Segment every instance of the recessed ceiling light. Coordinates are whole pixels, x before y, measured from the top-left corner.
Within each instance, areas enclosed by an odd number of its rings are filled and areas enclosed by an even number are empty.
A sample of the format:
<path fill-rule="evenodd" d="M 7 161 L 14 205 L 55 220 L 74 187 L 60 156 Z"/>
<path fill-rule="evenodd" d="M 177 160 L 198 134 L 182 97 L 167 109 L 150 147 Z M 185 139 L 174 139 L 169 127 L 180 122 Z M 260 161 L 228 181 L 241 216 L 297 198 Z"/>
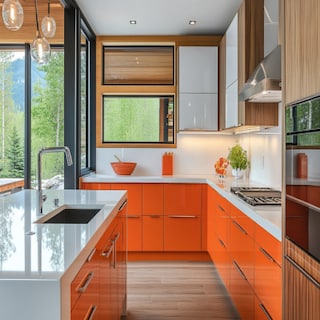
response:
<path fill-rule="evenodd" d="M 137 21 L 135 20 L 130 20 L 130 24 L 137 24 Z"/>
<path fill-rule="evenodd" d="M 189 25 L 196 25 L 197 21 L 195 20 L 189 20 Z"/>

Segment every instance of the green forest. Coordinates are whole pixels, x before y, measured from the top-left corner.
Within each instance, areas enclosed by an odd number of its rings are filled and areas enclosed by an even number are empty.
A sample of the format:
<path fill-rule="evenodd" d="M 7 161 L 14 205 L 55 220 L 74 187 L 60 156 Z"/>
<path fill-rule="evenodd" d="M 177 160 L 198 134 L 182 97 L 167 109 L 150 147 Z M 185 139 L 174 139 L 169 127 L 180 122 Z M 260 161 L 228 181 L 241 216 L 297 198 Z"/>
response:
<path fill-rule="evenodd" d="M 46 65 L 38 65 L 32 61 L 31 86 L 31 143 L 32 155 L 31 159 L 32 175 L 32 181 L 36 175 L 37 159 L 37 152 L 43 147 L 63 145 L 64 140 L 64 55 L 61 51 L 52 52 L 50 62 Z M 0 121 L 1 125 L 0 138 L 1 143 L 0 148 L 0 178 L 22 178 L 24 175 L 25 114 L 24 97 L 25 95 L 24 58 L 18 57 L 17 59 L 15 52 L 4 51 L 0 51 Z M 48 178 L 63 173 L 63 156 L 53 154 L 46 157 L 43 166 L 43 177 Z"/>

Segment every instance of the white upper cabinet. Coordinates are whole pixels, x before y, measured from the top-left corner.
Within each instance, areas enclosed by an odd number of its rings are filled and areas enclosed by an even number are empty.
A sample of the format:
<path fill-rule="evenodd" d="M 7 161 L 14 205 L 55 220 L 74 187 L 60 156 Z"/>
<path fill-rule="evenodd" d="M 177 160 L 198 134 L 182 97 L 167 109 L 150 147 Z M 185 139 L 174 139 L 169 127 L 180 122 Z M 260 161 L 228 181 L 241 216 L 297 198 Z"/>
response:
<path fill-rule="evenodd" d="M 225 109 L 225 128 L 235 127 L 239 125 L 238 114 L 238 14 L 236 14 L 228 28 L 226 32 L 226 86 Z"/>
<path fill-rule="evenodd" d="M 218 48 L 213 46 L 181 46 L 179 49 L 179 131 L 187 131 L 191 130 L 198 131 L 214 131 L 218 130 Z"/>
<path fill-rule="evenodd" d="M 238 78 L 238 15 L 236 14 L 228 28 L 226 32 L 226 86 L 227 88 L 233 84 Z"/>
<path fill-rule="evenodd" d="M 181 46 L 179 49 L 179 93 L 217 93 L 218 87 L 218 48 L 211 46 Z"/>

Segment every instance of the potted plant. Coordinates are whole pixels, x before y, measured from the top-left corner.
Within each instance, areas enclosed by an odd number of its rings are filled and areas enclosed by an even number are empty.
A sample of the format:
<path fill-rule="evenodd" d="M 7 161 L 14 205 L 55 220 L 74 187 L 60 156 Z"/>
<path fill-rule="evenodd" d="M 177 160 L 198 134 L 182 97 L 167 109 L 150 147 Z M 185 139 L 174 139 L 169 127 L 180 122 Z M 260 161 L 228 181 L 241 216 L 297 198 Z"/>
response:
<path fill-rule="evenodd" d="M 245 170 L 249 167 L 250 163 L 248 159 L 247 152 L 247 151 L 243 149 L 241 145 L 237 144 L 231 148 L 228 157 L 229 162 L 232 168 L 232 174 L 237 178 L 242 177 L 245 172 Z"/>

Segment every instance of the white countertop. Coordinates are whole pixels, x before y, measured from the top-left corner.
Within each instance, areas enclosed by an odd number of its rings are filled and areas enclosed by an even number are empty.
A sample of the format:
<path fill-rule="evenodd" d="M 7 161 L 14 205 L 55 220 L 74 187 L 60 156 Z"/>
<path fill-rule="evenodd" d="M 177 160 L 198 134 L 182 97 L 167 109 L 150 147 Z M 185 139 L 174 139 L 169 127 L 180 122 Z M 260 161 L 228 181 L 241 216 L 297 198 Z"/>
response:
<path fill-rule="evenodd" d="M 61 190 L 43 191 L 48 196 L 43 206 L 43 213 L 46 214 L 55 209 L 54 199 L 59 199 L 59 205 L 75 205 L 101 207 L 101 209 L 88 224 L 42 224 L 34 222 L 40 218 L 39 211 L 38 191 L 24 190 L 19 192 L 0 198 L 0 299 L 1 319 L 54 320 L 69 319 L 69 311 L 64 318 L 61 304 L 62 294 L 68 295 L 68 289 L 62 288 L 70 288 L 70 283 L 93 248 L 98 237 L 102 235 L 104 229 L 110 224 L 126 197 L 126 191 L 97 191 L 75 190 Z"/>
<path fill-rule="evenodd" d="M 236 180 L 232 177 L 228 177 L 222 180 L 215 175 L 183 175 L 161 176 L 134 176 L 136 175 L 127 176 L 107 175 L 94 173 L 87 176 L 83 177 L 83 182 L 102 183 L 164 183 L 206 183 L 214 189 L 223 197 L 229 201 L 263 228 L 280 241 L 282 241 L 282 233 L 281 229 L 282 219 L 282 213 L 281 206 L 251 206 L 229 191 L 231 186 L 266 186 L 256 182 L 245 180 Z"/>
<path fill-rule="evenodd" d="M 71 264 L 101 225 L 104 220 L 107 219 L 112 211 L 125 193 L 122 191 L 103 191 L 63 190 L 45 191 L 47 198 L 43 206 L 43 215 L 55 209 L 53 198 L 59 198 L 59 205 L 69 204 L 70 205 L 94 206 L 101 205 L 102 209 L 98 213 L 88 224 L 42 224 L 33 222 L 40 218 L 38 211 L 38 191 L 25 190 L 0 198 L 0 217 L 2 233 L 0 249 L 1 247 L 2 264 L 0 270 L 0 280 L 5 279 L 53 279 L 58 280 Z"/>

